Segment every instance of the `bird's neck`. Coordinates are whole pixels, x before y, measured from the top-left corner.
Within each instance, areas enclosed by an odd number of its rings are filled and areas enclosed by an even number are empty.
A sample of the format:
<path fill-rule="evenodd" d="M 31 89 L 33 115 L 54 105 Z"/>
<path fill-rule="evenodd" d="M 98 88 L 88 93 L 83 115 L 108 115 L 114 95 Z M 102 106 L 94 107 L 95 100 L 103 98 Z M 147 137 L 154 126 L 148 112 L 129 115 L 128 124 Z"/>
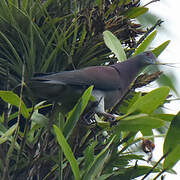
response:
<path fill-rule="evenodd" d="M 129 86 L 136 77 L 143 69 L 144 68 L 148 65 L 147 64 L 140 62 L 139 59 L 136 59 L 132 58 L 128 60 L 120 63 L 117 63 L 111 66 L 116 69 L 119 74 L 120 75 L 123 86 L 122 89 L 126 90 L 126 87 L 130 87 Z"/>
<path fill-rule="evenodd" d="M 117 63 L 113 65 L 110 66 L 114 67 L 121 75 L 121 73 L 130 74 L 131 74 L 134 78 L 136 74 L 137 74 L 144 69 L 147 65 L 148 64 L 143 63 L 138 59 L 134 58 L 130 58 L 129 60 L 124 61 L 120 63 Z M 126 72 L 129 71 L 129 73 Z"/>

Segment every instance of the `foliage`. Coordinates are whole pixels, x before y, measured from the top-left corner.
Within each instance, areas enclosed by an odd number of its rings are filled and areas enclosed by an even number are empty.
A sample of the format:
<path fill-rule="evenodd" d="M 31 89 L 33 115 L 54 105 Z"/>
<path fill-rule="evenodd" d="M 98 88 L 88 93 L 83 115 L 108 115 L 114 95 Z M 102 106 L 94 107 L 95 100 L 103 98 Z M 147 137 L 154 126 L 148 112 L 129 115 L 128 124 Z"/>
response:
<path fill-rule="evenodd" d="M 147 177 L 152 171 L 160 174 L 166 171 L 173 174 L 172 168 L 179 159 L 179 115 L 157 113 L 167 101 L 170 89 L 173 85 L 169 87 L 163 86 L 145 94 L 134 90 L 135 84 L 131 86 L 130 90 L 112 111 L 118 113 L 117 123 L 111 124 L 95 114 L 97 124 L 89 126 L 83 123 L 83 113 L 91 96 L 92 86 L 87 89 L 74 107 L 68 114 L 64 114 L 59 104 L 52 102 L 41 101 L 33 97 L 28 87 L 28 82 L 35 72 L 47 73 L 80 68 L 95 65 L 108 65 L 148 49 L 157 32 L 155 25 L 149 30 L 144 30 L 139 23 L 134 23 L 133 19 L 143 15 L 148 11 L 148 7 L 140 7 L 140 1 L 125 0 L 112 1 L 104 0 L 89 1 L 80 0 L 76 1 L 66 0 L 21 0 L 0 0 L 0 88 L 1 107 L 0 126 L 0 179 L 65 179 L 96 179 L 100 180 L 131 179 L 141 176 Z M 153 143 L 145 144 L 145 150 L 139 144 L 153 141 L 155 137 L 152 130 L 163 127 L 170 123 L 169 129 L 161 136 L 166 136 L 164 146 L 164 155 L 160 160 L 165 159 L 164 163 L 151 161 L 153 148 Z M 145 80 L 139 79 L 141 86 L 145 85 L 157 78 L 155 73 L 146 76 Z M 170 41 L 166 41 L 152 51 L 157 56 L 162 53 Z M 142 133 L 144 137 L 136 138 L 138 132 Z M 145 152 L 148 156 L 149 164 L 147 162 Z M 169 78 L 167 84 L 172 84 Z M 144 141 L 148 137 L 151 141 Z M 141 160 L 145 165 L 140 165 Z M 176 135 L 176 141 L 172 140 Z M 138 145 L 139 149 L 133 146 Z"/>

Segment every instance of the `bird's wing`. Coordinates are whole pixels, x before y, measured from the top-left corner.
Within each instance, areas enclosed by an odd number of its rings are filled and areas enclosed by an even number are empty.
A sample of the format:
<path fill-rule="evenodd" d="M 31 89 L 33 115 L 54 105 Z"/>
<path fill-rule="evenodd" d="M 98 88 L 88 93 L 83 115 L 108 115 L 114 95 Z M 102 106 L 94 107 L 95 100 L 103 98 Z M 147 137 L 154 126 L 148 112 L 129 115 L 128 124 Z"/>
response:
<path fill-rule="evenodd" d="M 79 70 L 70 71 L 66 71 L 49 75 L 42 76 L 33 78 L 33 82 L 34 81 L 41 83 L 44 83 L 60 85 L 66 85 L 83 86 L 87 86 L 94 85 L 94 88 L 99 89 L 108 90 L 119 89 L 120 87 L 120 76 L 118 72 L 113 67 L 107 66 L 93 66 L 95 67 L 90 67 Z"/>

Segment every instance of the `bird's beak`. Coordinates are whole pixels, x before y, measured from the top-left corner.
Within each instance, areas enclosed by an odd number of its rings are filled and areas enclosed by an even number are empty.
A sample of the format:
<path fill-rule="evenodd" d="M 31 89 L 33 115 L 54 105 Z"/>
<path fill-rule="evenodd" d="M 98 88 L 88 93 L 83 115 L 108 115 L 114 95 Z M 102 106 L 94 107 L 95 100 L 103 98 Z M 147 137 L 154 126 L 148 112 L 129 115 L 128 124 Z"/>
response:
<path fill-rule="evenodd" d="M 161 63 L 157 61 L 153 64 L 156 65 L 164 65 L 170 67 L 179 68 L 176 66 L 174 66 L 178 63 Z"/>
<path fill-rule="evenodd" d="M 157 61 L 156 60 L 155 65 L 165 65 L 167 63 L 161 63 Z"/>

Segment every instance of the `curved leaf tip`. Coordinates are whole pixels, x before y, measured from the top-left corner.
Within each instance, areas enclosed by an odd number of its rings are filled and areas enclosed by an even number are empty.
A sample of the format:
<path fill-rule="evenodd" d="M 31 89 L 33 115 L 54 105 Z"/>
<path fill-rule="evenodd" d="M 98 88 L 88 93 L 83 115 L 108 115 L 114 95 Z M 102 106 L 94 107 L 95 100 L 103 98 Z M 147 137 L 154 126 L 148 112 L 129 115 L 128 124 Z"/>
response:
<path fill-rule="evenodd" d="M 106 45 L 116 56 L 119 61 L 123 61 L 127 59 L 126 56 L 126 55 L 120 41 L 119 40 L 114 34 L 107 30 L 103 32 L 104 41 Z"/>

